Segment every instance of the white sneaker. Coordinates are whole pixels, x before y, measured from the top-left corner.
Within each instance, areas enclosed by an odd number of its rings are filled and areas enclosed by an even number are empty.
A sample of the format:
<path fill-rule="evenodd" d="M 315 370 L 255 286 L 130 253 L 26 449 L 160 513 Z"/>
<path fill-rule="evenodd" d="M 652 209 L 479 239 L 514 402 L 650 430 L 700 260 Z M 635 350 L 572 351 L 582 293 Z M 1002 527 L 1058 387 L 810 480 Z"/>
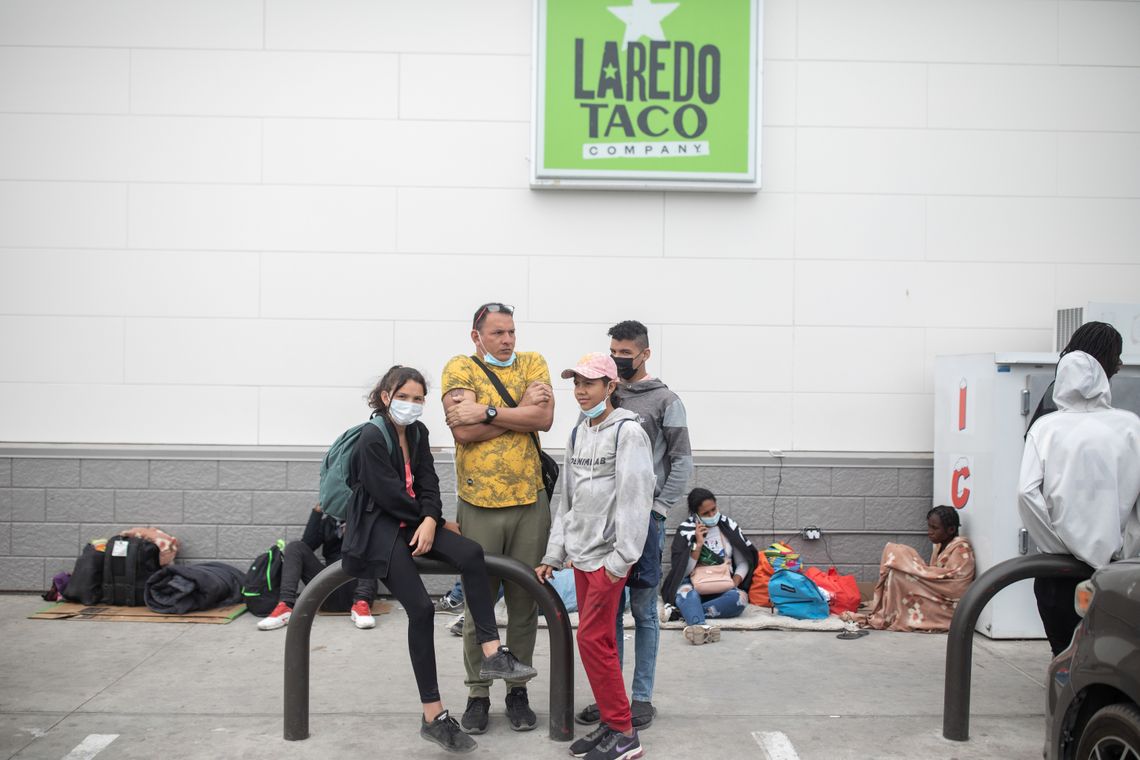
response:
<path fill-rule="evenodd" d="M 659 619 L 661 623 L 667 623 L 680 618 L 679 611 L 671 604 L 664 604 L 660 612 Z"/>
<path fill-rule="evenodd" d="M 465 614 L 460 614 L 452 624 L 448 628 L 449 632 L 456 636 L 461 637 L 463 636 L 463 632 L 465 621 Z"/>
<path fill-rule="evenodd" d="M 720 641 L 720 630 L 718 627 L 705 624 L 700 625 L 692 625 L 686 626 L 683 632 L 684 638 L 694 645 L 699 645 L 707 643 L 714 643 Z"/>
<path fill-rule="evenodd" d="M 359 629 L 371 629 L 375 627 L 375 619 L 371 613 L 369 604 L 363 600 L 358 600 L 353 605 L 351 612 L 351 618 L 355 626 Z"/>
<path fill-rule="evenodd" d="M 279 603 L 273 610 L 270 615 L 258 622 L 257 626 L 259 630 L 266 631 L 279 629 L 286 626 L 291 616 L 292 609 L 284 603 Z"/>

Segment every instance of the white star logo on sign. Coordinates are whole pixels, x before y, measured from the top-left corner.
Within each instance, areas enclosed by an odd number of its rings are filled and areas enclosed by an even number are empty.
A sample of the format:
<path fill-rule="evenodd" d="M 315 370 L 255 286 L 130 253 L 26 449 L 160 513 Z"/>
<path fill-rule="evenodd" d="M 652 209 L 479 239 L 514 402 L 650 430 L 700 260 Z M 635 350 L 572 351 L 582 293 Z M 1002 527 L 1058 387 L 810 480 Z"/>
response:
<path fill-rule="evenodd" d="M 622 46 L 624 50 L 631 41 L 636 42 L 643 36 L 651 40 L 666 41 L 660 22 L 681 4 L 677 2 L 667 3 L 653 3 L 649 0 L 632 0 L 632 4 L 628 6 L 610 6 L 606 8 L 626 24 L 626 28 Z"/>

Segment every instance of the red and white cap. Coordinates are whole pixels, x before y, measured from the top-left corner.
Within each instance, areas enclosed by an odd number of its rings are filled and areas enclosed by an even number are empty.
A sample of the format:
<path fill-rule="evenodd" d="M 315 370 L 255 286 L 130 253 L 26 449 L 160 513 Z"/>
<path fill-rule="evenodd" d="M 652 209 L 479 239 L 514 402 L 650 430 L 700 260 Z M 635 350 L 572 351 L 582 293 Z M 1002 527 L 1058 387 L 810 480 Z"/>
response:
<path fill-rule="evenodd" d="M 607 378 L 614 381 L 618 377 L 616 365 L 609 353 L 599 352 L 593 352 L 585 355 L 579 359 L 576 366 L 562 371 L 561 375 L 562 379 L 569 379 L 576 375 L 589 379 Z"/>

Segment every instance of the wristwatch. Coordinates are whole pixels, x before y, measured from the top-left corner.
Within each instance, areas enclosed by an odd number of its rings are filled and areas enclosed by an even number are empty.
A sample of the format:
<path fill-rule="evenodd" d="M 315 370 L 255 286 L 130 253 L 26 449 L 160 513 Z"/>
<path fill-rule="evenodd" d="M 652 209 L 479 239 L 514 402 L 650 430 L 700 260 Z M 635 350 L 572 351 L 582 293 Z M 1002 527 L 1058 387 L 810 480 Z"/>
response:
<path fill-rule="evenodd" d="M 495 407 L 488 405 L 485 411 L 485 423 L 492 423 L 497 416 L 497 410 Z"/>

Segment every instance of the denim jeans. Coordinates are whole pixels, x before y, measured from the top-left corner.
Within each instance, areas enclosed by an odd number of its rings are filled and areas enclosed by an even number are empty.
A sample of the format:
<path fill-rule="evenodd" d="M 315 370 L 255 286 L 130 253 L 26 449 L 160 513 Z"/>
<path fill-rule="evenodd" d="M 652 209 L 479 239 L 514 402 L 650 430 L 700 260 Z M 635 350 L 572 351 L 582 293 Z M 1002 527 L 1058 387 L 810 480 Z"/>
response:
<path fill-rule="evenodd" d="M 635 623 L 634 645 L 635 649 L 635 663 L 631 694 L 634 701 L 651 702 L 654 688 L 655 673 L 659 644 L 659 625 L 657 601 L 658 588 L 628 588 L 627 592 L 632 613 Z M 624 665 L 624 641 L 623 618 L 625 606 L 625 596 L 619 605 L 616 625 L 617 631 L 617 650 L 619 659 Z M 664 548 L 665 518 L 653 513 L 657 523 L 659 558 Z"/>
<path fill-rule="evenodd" d="M 675 605 L 682 615 L 688 625 L 704 625 L 707 618 L 730 618 L 738 616 L 743 613 L 747 606 L 748 601 L 740 589 L 734 588 L 717 595 L 703 596 L 696 593 L 690 579 L 686 577 L 679 588 L 675 600 Z"/>

